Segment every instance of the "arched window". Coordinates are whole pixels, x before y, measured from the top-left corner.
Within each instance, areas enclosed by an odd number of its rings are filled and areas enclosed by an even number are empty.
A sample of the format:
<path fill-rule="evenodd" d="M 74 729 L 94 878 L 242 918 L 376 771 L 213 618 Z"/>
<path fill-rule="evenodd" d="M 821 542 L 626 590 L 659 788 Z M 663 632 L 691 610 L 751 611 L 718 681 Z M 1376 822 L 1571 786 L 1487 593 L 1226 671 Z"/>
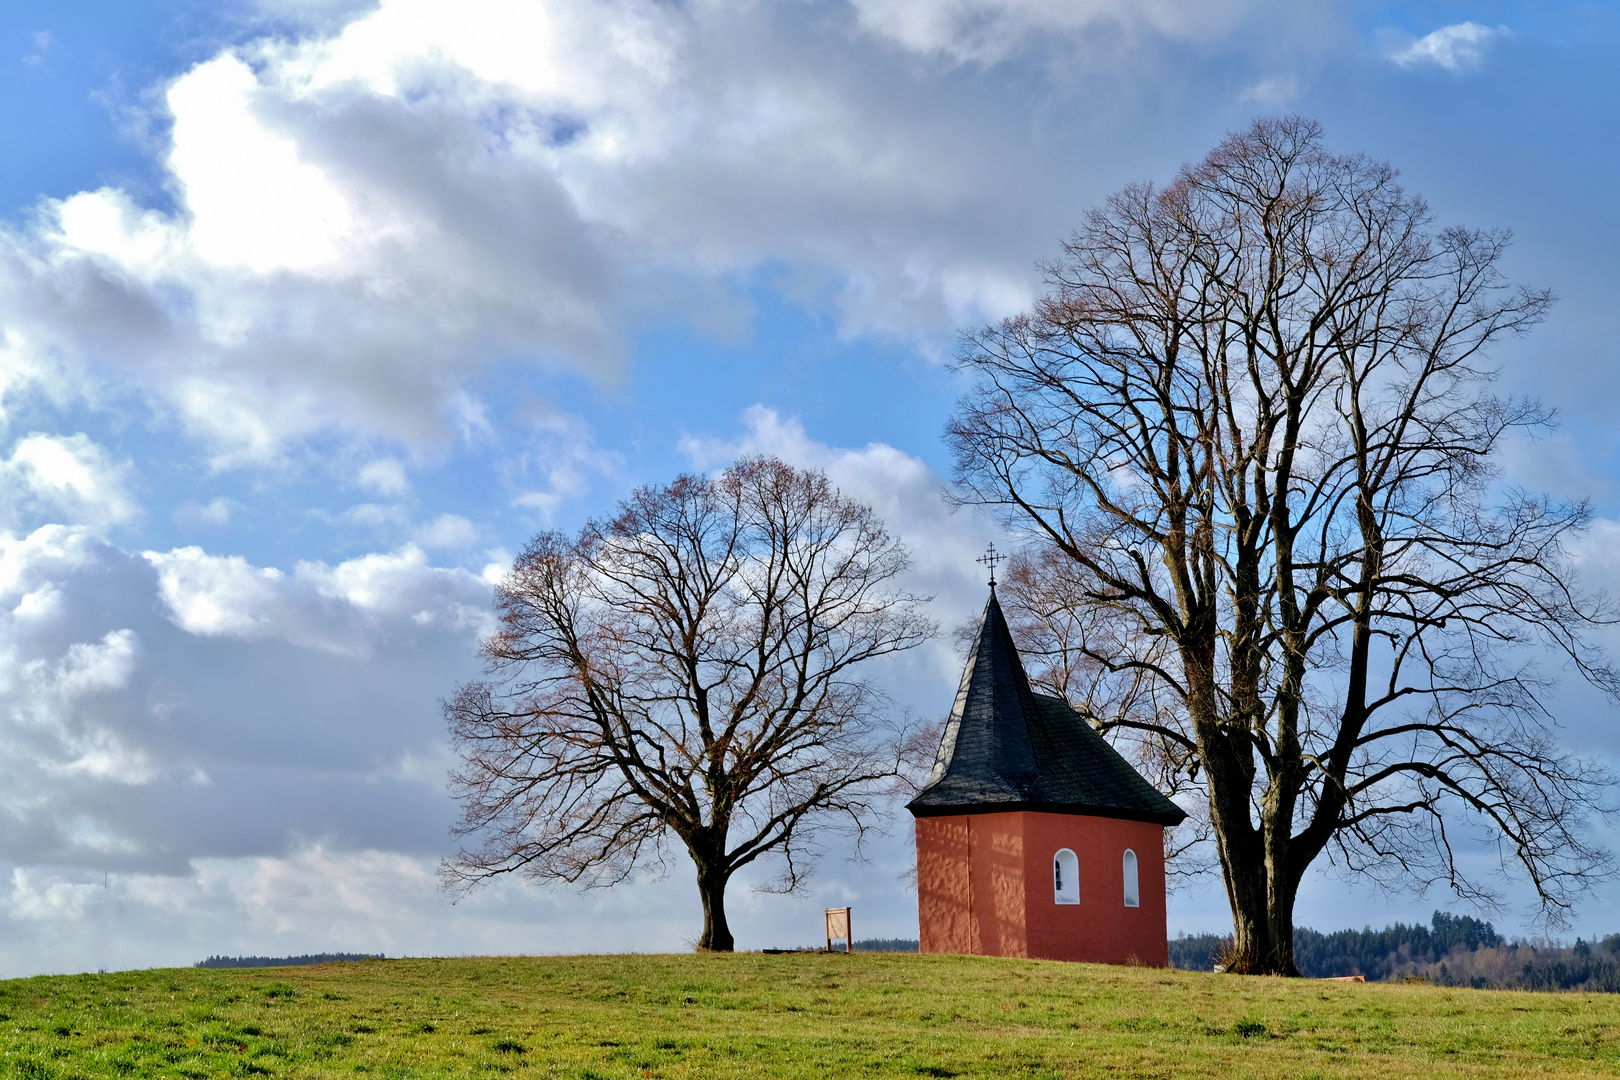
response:
<path fill-rule="evenodd" d="M 1123 856 L 1124 906 L 1129 907 L 1139 907 L 1139 888 L 1138 859 L 1133 850 L 1126 849 Z"/>
<path fill-rule="evenodd" d="M 1078 859 L 1073 851 L 1065 848 L 1058 851 L 1054 857 L 1054 899 L 1056 904 L 1080 904 L 1080 897 L 1078 874 Z"/>

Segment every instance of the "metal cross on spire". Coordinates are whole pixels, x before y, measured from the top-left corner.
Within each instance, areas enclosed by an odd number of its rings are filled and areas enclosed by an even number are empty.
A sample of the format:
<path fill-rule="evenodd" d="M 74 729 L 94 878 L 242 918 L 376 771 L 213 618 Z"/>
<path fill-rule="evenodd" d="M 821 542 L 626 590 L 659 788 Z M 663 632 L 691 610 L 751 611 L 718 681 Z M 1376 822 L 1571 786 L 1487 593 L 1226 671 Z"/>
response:
<path fill-rule="evenodd" d="M 996 567 L 1007 558 L 996 551 L 993 542 L 988 547 L 986 553 L 974 560 L 989 569 L 990 575 L 989 585 L 993 590 L 996 584 L 995 573 Z"/>

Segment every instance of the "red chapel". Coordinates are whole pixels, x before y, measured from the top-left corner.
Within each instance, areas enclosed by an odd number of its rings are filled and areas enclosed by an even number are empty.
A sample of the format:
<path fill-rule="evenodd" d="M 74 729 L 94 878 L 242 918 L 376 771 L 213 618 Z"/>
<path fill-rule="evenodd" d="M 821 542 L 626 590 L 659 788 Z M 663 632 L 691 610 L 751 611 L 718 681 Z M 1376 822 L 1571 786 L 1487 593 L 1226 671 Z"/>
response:
<path fill-rule="evenodd" d="M 1168 966 L 1163 830 L 1182 821 L 1186 814 L 1146 780 L 1064 700 L 1032 691 L 991 584 L 991 594 L 927 783 L 908 806 L 915 818 L 920 951 Z"/>

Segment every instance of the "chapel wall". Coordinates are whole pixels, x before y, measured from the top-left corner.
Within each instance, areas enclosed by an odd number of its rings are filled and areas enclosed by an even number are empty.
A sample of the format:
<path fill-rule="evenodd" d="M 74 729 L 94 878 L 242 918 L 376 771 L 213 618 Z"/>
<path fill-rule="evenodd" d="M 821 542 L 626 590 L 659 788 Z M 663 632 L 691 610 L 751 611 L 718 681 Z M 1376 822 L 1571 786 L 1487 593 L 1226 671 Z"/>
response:
<path fill-rule="evenodd" d="M 1163 857 L 1163 827 L 1154 823 L 1081 815 L 1025 812 L 1022 831 L 1026 853 L 1026 874 L 1028 955 L 1051 959 L 1120 964 L 1134 962 L 1149 966 L 1168 966 L 1166 891 Z M 1078 857 L 1080 904 L 1062 905 L 1054 902 L 1053 860 L 1056 853 L 1066 847 Z M 1129 849 L 1137 858 L 1137 907 L 1125 907 L 1124 854 Z"/>
<path fill-rule="evenodd" d="M 927 953 L 958 953 L 1122 964 L 1134 962 L 1150 966 L 1168 966 L 1166 898 L 1161 825 L 1095 816 L 1017 811 L 916 818 L 920 951 Z M 1080 901 L 1077 905 L 1055 903 L 1053 857 L 1065 847 L 1077 855 Z M 1129 848 L 1137 857 L 1139 907 L 1125 907 L 1123 853 Z"/>

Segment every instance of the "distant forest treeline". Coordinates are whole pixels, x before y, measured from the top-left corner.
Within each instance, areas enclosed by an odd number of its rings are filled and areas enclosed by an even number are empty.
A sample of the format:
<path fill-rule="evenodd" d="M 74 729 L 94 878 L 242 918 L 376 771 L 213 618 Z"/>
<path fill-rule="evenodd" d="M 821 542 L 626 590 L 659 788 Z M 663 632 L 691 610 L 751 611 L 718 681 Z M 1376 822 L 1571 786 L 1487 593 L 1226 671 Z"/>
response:
<path fill-rule="evenodd" d="M 211 956 L 192 965 L 198 968 L 241 968 L 303 966 L 335 962 L 356 962 L 371 959 L 381 960 L 387 958 L 382 954 L 329 953 L 281 957 L 244 956 L 240 957 Z"/>
<path fill-rule="evenodd" d="M 1295 964 L 1306 977 L 1362 975 L 1371 980 L 1425 979 L 1438 985 L 1531 990 L 1584 990 L 1620 993 L 1620 934 L 1612 934 L 1592 943 L 1578 938 L 1572 947 L 1550 942 L 1506 941 L 1489 922 L 1436 911 L 1429 926 L 1398 924 L 1381 929 L 1346 930 L 1325 934 L 1304 927 L 1295 930 Z M 1171 966 L 1189 970 L 1211 970 L 1227 938 L 1212 934 L 1179 937 L 1169 941 Z"/>

